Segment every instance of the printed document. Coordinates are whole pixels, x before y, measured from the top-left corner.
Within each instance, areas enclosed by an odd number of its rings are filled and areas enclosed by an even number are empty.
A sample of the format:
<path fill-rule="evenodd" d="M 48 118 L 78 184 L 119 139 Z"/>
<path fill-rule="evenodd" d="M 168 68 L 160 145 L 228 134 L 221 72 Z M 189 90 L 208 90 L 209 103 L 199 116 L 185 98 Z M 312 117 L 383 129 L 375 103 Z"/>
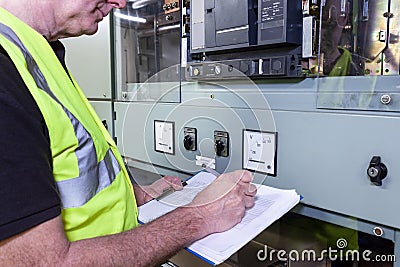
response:
<path fill-rule="evenodd" d="M 195 242 L 186 249 L 211 264 L 214 265 L 220 264 L 246 244 L 292 208 L 300 201 L 300 196 L 293 190 L 284 190 L 262 185 L 257 185 L 257 193 L 254 206 L 246 211 L 242 221 L 234 227 L 225 232 L 212 234 L 202 239 Z M 159 201 L 153 200 L 139 207 L 139 222 L 146 223 L 167 213 L 179 207 L 190 203 L 196 195 L 214 180 L 217 176 L 205 171 L 198 173 L 187 181 L 187 185 L 180 191 L 176 191 Z"/>

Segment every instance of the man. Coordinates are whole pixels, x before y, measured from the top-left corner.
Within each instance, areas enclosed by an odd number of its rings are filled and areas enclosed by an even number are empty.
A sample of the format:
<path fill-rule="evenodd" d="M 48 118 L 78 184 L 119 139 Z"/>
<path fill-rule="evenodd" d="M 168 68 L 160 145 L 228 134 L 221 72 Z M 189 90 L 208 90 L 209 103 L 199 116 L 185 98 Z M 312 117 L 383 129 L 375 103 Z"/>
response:
<path fill-rule="evenodd" d="M 224 174 L 197 196 L 192 203 L 143 226 L 137 226 L 137 206 L 156 196 L 171 183 L 173 187 L 179 189 L 177 177 L 169 177 L 156 183 L 147 189 L 132 186 L 120 155 L 113 141 L 72 77 L 67 73 L 63 58 L 64 51 L 59 38 L 95 33 L 99 22 L 114 8 L 123 8 L 126 0 L 77 0 L 73 1 L 39 0 L 0 0 L 0 122 L 2 151 L 0 158 L 0 266 L 87 266 L 119 266 L 123 265 L 152 266 L 166 259 L 187 245 L 212 233 L 228 230 L 242 219 L 245 209 L 254 205 L 255 189 L 250 187 L 251 177 L 250 173 L 242 171 Z"/>

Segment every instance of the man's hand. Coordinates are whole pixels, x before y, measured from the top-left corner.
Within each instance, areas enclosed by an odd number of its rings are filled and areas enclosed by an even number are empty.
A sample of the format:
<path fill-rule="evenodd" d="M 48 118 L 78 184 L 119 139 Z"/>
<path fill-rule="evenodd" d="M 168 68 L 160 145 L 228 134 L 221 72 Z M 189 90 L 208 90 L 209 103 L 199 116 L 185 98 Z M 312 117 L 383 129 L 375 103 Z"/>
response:
<path fill-rule="evenodd" d="M 217 232 L 222 232 L 228 230 L 240 222 L 244 214 L 246 208 L 251 208 L 254 204 L 254 197 L 257 192 L 256 187 L 251 183 L 252 179 L 251 173 L 247 171 L 237 171 L 229 173 L 225 173 L 221 175 L 210 185 L 196 196 L 192 203 L 187 206 L 196 208 L 198 214 L 202 217 L 204 224 L 204 235 L 206 235 Z"/>
<path fill-rule="evenodd" d="M 144 186 L 134 185 L 135 197 L 136 197 L 137 205 L 139 206 L 161 195 L 164 191 L 169 189 L 172 188 L 175 190 L 180 190 L 184 187 L 182 187 L 182 182 L 180 178 L 176 176 L 166 176 L 156 181 L 150 185 Z"/>

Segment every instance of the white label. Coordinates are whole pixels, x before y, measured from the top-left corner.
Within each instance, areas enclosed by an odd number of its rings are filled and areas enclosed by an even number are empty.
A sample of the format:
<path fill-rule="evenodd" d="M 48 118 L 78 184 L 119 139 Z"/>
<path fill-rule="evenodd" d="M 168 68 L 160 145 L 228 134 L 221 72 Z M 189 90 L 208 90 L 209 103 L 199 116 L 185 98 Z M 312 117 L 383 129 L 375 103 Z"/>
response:
<path fill-rule="evenodd" d="M 196 156 L 196 165 L 198 166 L 202 166 L 204 168 L 208 168 L 215 169 L 215 159 L 200 156 Z"/>

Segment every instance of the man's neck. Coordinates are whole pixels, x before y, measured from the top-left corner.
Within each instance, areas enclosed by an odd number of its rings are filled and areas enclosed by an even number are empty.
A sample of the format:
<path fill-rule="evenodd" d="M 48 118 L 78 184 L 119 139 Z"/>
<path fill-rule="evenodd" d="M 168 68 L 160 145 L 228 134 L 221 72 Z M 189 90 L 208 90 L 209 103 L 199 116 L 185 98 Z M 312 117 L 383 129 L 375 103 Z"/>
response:
<path fill-rule="evenodd" d="M 48 40 L 54 40 L 58 39 L 56 32 L 52 29 L 55 29 L 55 20 L 53 15 L 52 15 L 50 6 L 52 5 L 54 1 L 44 0 L 40 0 L 41 4 L 37 3 L 39 1 L 31 0 L 0 0 L 0 6 L 34 29 Z M 43 1 L 49 2 L 43 5 Z M 48 26 L 50 25 L 54 25 L 54 27 Z M 49 8 L 43 8 L 47 6 Z"/>

